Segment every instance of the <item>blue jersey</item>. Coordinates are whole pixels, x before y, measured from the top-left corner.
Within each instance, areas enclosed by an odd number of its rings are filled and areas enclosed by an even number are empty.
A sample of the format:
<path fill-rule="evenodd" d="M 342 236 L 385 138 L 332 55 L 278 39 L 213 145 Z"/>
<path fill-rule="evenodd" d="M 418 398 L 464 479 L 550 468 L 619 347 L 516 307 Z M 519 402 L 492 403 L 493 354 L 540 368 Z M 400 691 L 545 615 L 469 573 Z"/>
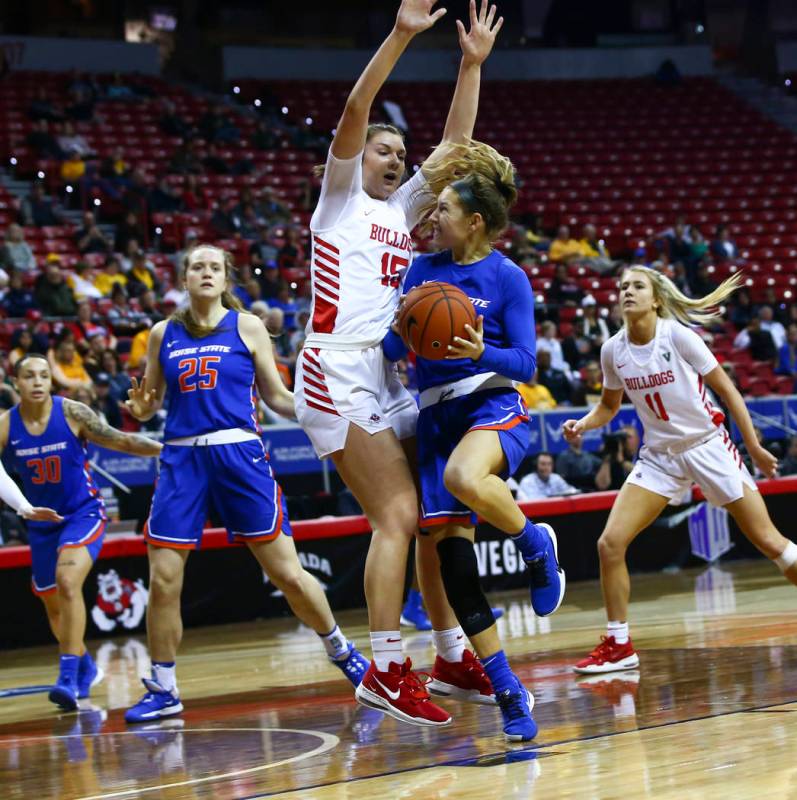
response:
<path fill-rule="evenodd" d="M 166 325 L 159 356 L 169 395 L 164 440 L 198 435 L 224 429 L 241 428 L 259 432 L 256 414 L 255 373 L 253 357 L 238 333 L 238 313 L 230 309 L 211 335 L 199 339 L 192 337 L 183 325 L 170 321 Z"/>
<path fill-rule="evenodd" d="M 69 426 L 64 414 L 62 397 L 54 396 L 52 408 L 46 430 L 41 435 L 32 435 L 26 429 L 17 406 L 11 409 L 7 449 L 23 482 L 25 496 L 32 505 L 52 508 L 65 517 L 76 515 L 98 515 L 105 518 L 103 502 L 90 471 L 85 443 L 75 435 Z M 53 526 L 49 523 L 28 522 L 34 526 Z"/>
<path fill-rule="evenodd" d="M 459 380 L 479 373 L 494 372 L 515 380 L 524 382 L 530 379 L 536 367 L 534 300 L 529 279 L 520 267 L 494 249 L 483 260 L 465 265 L 454 262 L 450 251 L 416 257 L 407 273 L 403 290 L 406 295 L 410 289 L 430 281 L 446 282 L 459 288 L 472 300 L 476 313 L 484 316 L 483 326 L 485 350 L 480 359 L 432 360 L 417 357 L 417 374 L 419 390 Z M 403 345 L 398 336 L 391 332 L 383 343 L 386 355 L 391 361 L 402 357 Z"/>

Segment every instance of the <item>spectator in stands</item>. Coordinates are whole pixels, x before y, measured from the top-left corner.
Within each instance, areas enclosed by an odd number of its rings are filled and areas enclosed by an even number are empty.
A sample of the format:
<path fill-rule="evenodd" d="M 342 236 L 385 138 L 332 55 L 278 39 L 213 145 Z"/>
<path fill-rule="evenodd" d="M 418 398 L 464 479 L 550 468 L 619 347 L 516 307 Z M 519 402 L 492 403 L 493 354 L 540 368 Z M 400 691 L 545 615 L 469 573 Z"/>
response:
<path fill-rule="evenodd" d="M 282 287 L 283 282 L 276 264 L 266 264 L 258 277 L 261 287 L 261 297 L 269 303 L 276 298 Z"/>
<path fill-rule="evenodd" d="M 142 248 L 137 239 L 136 238 L 129 239 L 126 247 L 119 257 L 119 263 L 122 271 L 126 276 L 129 274 L 133 267 L 134 260 Z"/>
<path fill-rule="evenodd" d="M 776 348 L 778 351 L 786 342 L 786 331 L 782 323 L 774 319 L 774 315 L 773 308 L 769 305 L 761 305 L 758 310 L 758 315 L 761 320 L 761 328 L 770 333 Z"/>
<path fill-rule="evenodd" d="M 542 215 L 534 214 L 528 222 L 525 229 L 525 237 L 528 243 L 536 250 L 540 252 L 548 252 L 551 244 L 551 239 L 543 232 Z"/>
<path fill-rule="evenodd" d="M 182 194 L 180 199 L 182 210 L 189 212 L 208 209 L 211 206 L 209 200 L 196 175 L 189 174 L 185 176 Z"/>
<path fill-rule="evenodd" d="M 128 302 L 128 296 L 124 287 L 118 284 L 113 287 L 111 294 L 112 305 L 107 314 L 108 321 L 114 333 L 119 336 L 132 337 L 140 327 L 143 316 L 133 311 Z"/>
<path fill-rule="evenodd" d="M 279 252 L 270 235 L 270 229 L 268 225 L 264 223 L 259 226 L 256 238 L 252 241 L 249 251 L 249 262 L 253 270 L 262 269 L 267 265 L 277 266 L 277 259 Z M 256 276 L 259 273 L 255 271 Z"/>
<path fill-rule="evenodd" d="M 104 417 L 108 424 L 119 430 L 122 426 L 122 417 L 119 402 L 111 393 L 110 375 L 105 372 L 98 372 L 94 378 L 94 390 L 96 397 L 96 401 L 93 407 L 96 412 Z"/>
<path fill-rule="evenodd" d="M 115 72 L 111 81 L 105 88 L 106 96 L 108 100 L 135 100 L 136 96 L 132 86 L 128 84 L 119 72 Z"/>
<path fill-rule="evenodd" d="M 689 296 L 702 297 L 712 292 L 718 285 L 709 272 L 707 264 L 700 264 L 697 267 L 693 277 L 689 285 Z"/>
<path fill-rule="evenodd" d="M 182 209 L 182 202 L 181 193 L 169 183 L 168 179 L 163 177 L 151 191 L 148 198 L 148 208 L 151 213 L 172 213 Z"/>
<path fill-rule="evenodd" d="M 31 353 L 39 352 L 32 333 L 28 327 L 22 327 L 15 330 L 11 340 L 11 349 L 9 353 L 8 360 L 9 366 L 12 370 L 19 359 Z"/>
<path fill-rule="evenodd" d="M 596 229 L 594 225 L 588 223 L 583 226 L 582 235 L 580 242 L 582 257 L 581 262 L 587 265 L 594 271 L 600 274 L 611 273 L 614 269 L 616 264 L 612 259 L 608 250 L 603 241 L 598 238 Z"/>
<path fill-rule="evenodd" d="M 6 369 L 0 365 L 0 410 L 5 411 L 14 407 L 20 400 L 19 396 L 9 379 Z"/>
<path fill-rule="evenodd" d="M 549 289 L 547 290 L 546 295 L 549 301 L 560 306 L 566 306 L 575 307 L 579 305 L 584 295 L 583 291 L 577 281 L 569 276 L 567 266 L 563 263 L 556 264 L 554 275 Z"/>
<path fill-rule="evenodd" d="M 141 168 L 135 168 L 131 170 L 124 195 L 122 197 L 122 203 L 128 209 L 140 213 L 144 213 L 146 209 L 146 205 L 150 189 L 149 180 L 147 176 Z"/>
<path fill-rule="evenodd" d="M 66 280 L 59 258 L 56 254 L 50 254 L 47 258 L 48 263 L 44 272 L 37 279 L 35 285 L 35 296 L 38 307 L 45 316 L 60 317 L 72 317 L 76 315 L 77 305 L 73 293 Z"/>
<path fill-rule="evenodd" d="M 283 281 L 275 297 L 269 301 L 270 308 L 278 308 L 283 312 L 284 322 L 284 326 L 287 331 L 292 331 L 295 327 L 295 320 L 297 309 L 292 291 L 287 283 Z"/>
<path fill-rule="evenodd" d="M 202 159 L 202 165 L 206 171 L 218 175 L 228 175 L 233 173 L 231 165 L 226 161 L 218 150 L 215 144 L 211 143 L 208 144 L 205 155 Z"/>
<path fill-rule="evenodd" d="M 569 406 L 572 392 L 571 384 L 567 374 L 563 371 L 552 367 L 550 350 L 538 349 L 537 354 L 537 379 L 540 384 L 548 388 L 558 405 L 565 404 Z"/>
<path fill-rule="evenodd" d="M 114 250 L 117 252 L 126 252 L 128 248 L 128 244 L 130 240 L 134 240 L 138 243 L 145 241 L 145 231 L 138 214 L 134 211 L 128 211 L 125 215 L 123 221 L 117 225 L 114 243 Z"/>
<path fill-rule="evenodd" d="M 260 298 L 253 298 L 247 290 L 247 285 L 249 281 L 253 279 L 251 268 L 248 264 L 242 264 L 237 269 L 236 281 L 232 291 L 234 295 L 243 305 L 245 309 L 249 310 L 253 302 Z"/>
<path fill-rule="evenodd" d="M 243 238 L 250 240 L 256 238 L 258 228 L 262 221 L 258 217 L 254 207 L 251 204 L 244 207 L 242 215 L 239 216 L 240 222 L 239 234 Z"/>
<path fill-rule="evenodd" d="M 313 128 L 312 120 L 308 122 L 308 118 L 300 119 L 299 123 L 291 134 L 291 142 L 294 148 L 305 151 L 309 151 L 314 153 L 316 158 L 320 160 L 324 158 L 330 143 L 328 138 Z"/>
<path fill-rule="evenodd" d="M 92 253 L 106 253 L 110 252 L 112 243 L 103 233 L 97 224 L 94 213 L 90 211 L 86 211 L 83 215 L 83 222 L 82 227 L 77 230 L 74 236 L 77 247 L 81 254 Z"/>
<path fill-rule="evenodd" d="M 554 458 L 550 452 L 540 452 L 536 459 L 535 471 L 527 475 L 520 480 L 516 498 L 519 502 L 542 499 L 557 496 L 564 496 L 578 493 L 578 489 L 571 485 L 562 477 L 554 471 Z"/>
<path fill-rule="evenodd" d="M 550 353 L 551 359 L 550 363 L 553 368 L 563 371 L 569 379 L 571 370 L 569 365 L 564 357 L 561 341 L 557 337 L 557 327 L 554 322 L 546 320 L 541 325 L 541 330 L 542 336 L 537 339 L 537 352 L 544 350 Z"/>
<path fill-rule="evenodd" d="M 84 368 L 82 360 L 76 349 L 75 343 L 71 332 L 65 329 L 53 348 L 47 352 L 47 357 L 49 362 L 54 383 L 59 390 L 71 391 L 80 387 L 90 388 L 92 384 L 90 377 Z"/>
<path fill-rule="evenodd" d="M 71 185 L 79 184 L 81 180 L 86 175 L 86 163 L 76 149 L 68 153 L 67 157 L 62 163 L 60 169 L 60 174 L 61 178 L 66 184 Z"/>
<path fill-rule="evenodd" d="M 779 352 L 778 366 L 775 371 L 779 374 L 791 377 L 797 379 L 797 324 L 793 323 L 788 326 L 787 338 L 786 342 L 780 347 Z"/>
<path fill-rule="evenodd" d="M 626 425 L 619 431 L 604 436 L 604 444 L 601 454 L 602 458 L 600 466 L 595 476 L 595 487 L 601 491 L 610 490 L 620 490 L 627 476 L 631 471 L 638 452 L 640 441 L 638 430 L 632 425 Z"/>
<path fill-rule="evenodd" d="M 34 98 L 28 108 L 28 115 L 30 119 L 35 121 L 44 119 L 50 122 L 59 122 L 64 120 L 64 116 L 63 111 L 52 102 L 47 93 L 47 89 L 43 86 L 39 86 L 35 92 Z"/>
<path fill-rule="evenodd" d="M 136 333 L 132 340 L 127 362 L 130 369 L 136 370 L 143 369 L 146 363 L 147 348 L 152 326 L 152 320 L 147 316 L 143 321 L 144 327 Z"/>
<path fill-rule="evenodd" d="M 255 132 L 252 136 L 250 140 L 253 147 L 259 150 L 273 150 L 278 148 L 280 144 L 280 138 L 267 121 L 261 120 L 258 124 Z"/>
<path fill-rule="evenodd" d="M 207 110 L 200 118 L 197 125 L 199 131 L 203 138 L 210 142 L 236 143 L 240 137 L 240 132 L 231 120 L 227 110 L 221 105 L 216 105 Z"/>
<path fill-rule="evenodd" d="M 75 297 L 78 302 L 88 299 L 98 299 L 102 297 L 102 293 L 97 287 L 95 282 L 97 277 L 96 270 L 84 261 L 80 261 L 75 264 L 73 271 L 67 274 L 67 282 L 72 290 Z"/>
<path fill-rule="evenodd" d="M 610 336 L 612 336 L 619 331 L 623 324 L 622 311 L 620 306 L 618 303 L 614 303 L 611 307 L 606 321 Z"/>
<path fill-rule="evenodd" d="M 601 459 L 594 454 L 583 450 L 583 437 L 579 437 L 568 443 L 568 449 L 558 455 L 556 461 L 556 472 L 569 483 L 582 491 L 592 491 L 595 487 L 595 477 L 601 464 Z"/>
<path fill-rule="evenodd" d="M 87 342 L 91 337 L 98 333 L 107 338 L 109 337 L 110 333 L 109 329 L 105 326 L 96 322 L 94 318 L 90 301 L 86 299 L 77 302 L 77 320 L 73 323 L 69 323 L 72 328 L 75 335 L 75 339 L 79 347 L 83 342 Z"/>
<path fill-rule="evenodd" d="M 292 226 L 286 229 L 286 236 L 284 244 L 278 253 L 277 263 L 280 269 L 305 267 L 306 261 L 306 252 L 300 236 L 300 232 L 298 228 Z"/>
<path fill-rule="evenodd" d="M 87 348 L 85 352 L 81 353 L 83 360 L 83 365 L 93 380 L 97 374 L 102 371 L 102 362 L 103 354 L 108 347 L 108 343 L 104 331 L 96 330 L 91 332 L 87 338 Z M 79 343 L 78 348 L 80 352 Z"/>
<path fill-rule="evenodd" d="M 549 250 L 549 257 L 551 261 L 567 264 L 581 260 L 583 255 L 580 243 L 575 239 L 571 238 L 569 226 L 563 225 L 558 229 L 556 238 L 551 243 Z"/>
<path fill-rule="evenodd" d="M 309 319 L 309 311 L 305 310 L 300 310 L 296 316 L 296 329 L 291 333 L 289 338 L 291 351 L 297 358 L 304 344 L 306 336 L 305 330 Z"/>
<path fill-rule="evenodd" d="M 116 146 L 102 161 L 99 168 L 99 177 L 117 191 L 121 191 L 127 188 L 129 183 L 130 165 L 125 159 L 123 147 Z"/>
<path fill-rule="evenodd" d="M 686 267 L 688 276 L 692 261 L 691 238 L 687 236 L 687 227 L 684 222 L 679 221 L 675 225 L 671 234 L 667 236 L 665 241 L 666 247 L 666 251 L 668 258 L 671 263 L 680 262 Z"/>
<path fill-rule="evenodd" d="M 198 236 L 195 230 L 190 229 L 185 232 L 183 249 L 178 251 L 174 256 L 173 260 L 176 270 L 176 274 L 179 274 L 185 258 L 190 251 L 198 242 Z"/>
<path fill-rule="evenodd" d="M 319 177 L 315 175 L 309 175 L 303 182 L 299 184 L 299 198 L 300 206 L 304 211 L 311 212 L 314 210 L 318 203 L 320 196 L 321 181 Z"/>
<path fill-rule="evenodd" d="M 169 99 L 164 97 L 159 99 L 159 105 L 161 113 L 158 122 L 162 132 L 168 136 L 182 138 L 187 141 L 192 138 L 193 130 L 190 124 L 182 117 L 177 112 L 176 105 Z"/>
<path fill-rule="evenodd" d="M 691 240 L 690 244 L 691 252 L 691 260 L 695 263 L 700 264 L 709 254 L 709 246 L 701 232 L 697 227 L 692 227 L 691 232 Z"/>
<path fill-rule="evenodd" d="M 184 141 L 173 153 L 167 168 L 168 173 L 182 174 L 186 175 L 190 174 L 199 175 L 203 173 L 203 165 L 197 151 L 197 146 L 195 142 L 188 141 Z"/>
<path fill-rule="evenodd" d="M 27 272 L 35 271 L 37 267 L 33 252 L 29 244 L 25 241 L 24 232 L 20 225 L 13 223 L 8 226 L 5 236 L 5 243 L 0 253 L 0 266 L 5 270 Z"/>
<path fill-rule="evenodd" d="M 305 311 L 310 313 L 312 306 L 312 287 L 309 280 L 305 280 L 300 282 L 296 291 L 295 301 L 297 310 L 297 315 Z"/>
<path fill-rule="evenodd" d="M 101 293 L 103 297 L 109 297 L 115 285 L 127 286 L 127 277 L 122 273 L 119 259 L 113 255 L 109 255 L 106 259 L 102 270 L 96 277 L 94 282 L 95 286 Z"/>
<path fill-rule="evenodd" d="M 108 348 L 103 353 L 102 360 L 103 372 L 109 375 L 110 381 L 110 395 L 119 402 L 124 402 L 127 398 L 127 392 L 131 388 L 132 384 L 119 355 L 114 349 Z"/>
<path fill-rule="evenodd" d="M 779 465 L 778 469 L 780 476 L 797 475 L 797 436 L 792 436 L 789 440 L 785 454 Z"/>
<path fill-rule="evenodd" d="M 556 402 L 548 388 L 538 383 L 536 370 L 534 374 L 528 382 L 518 384 L 516 388 L 523 398 L 527 406 L 531 410 L 535 410 L 552 409 L 556 407 Z"/>
<path fill-rule="evenodd" d="M 210 224 L 214 232 L 218 238 L 231 238 L 240 236 L 241 224 L 241 218 L 237 215 L 236 210 L 237 203 L 235 196 L 228 196 L 221 201 L 219 205 L 213 213 L 210 220 Z"/>
<path fill-rule="evenodd" d="M 586 364 L 583 371 L 584 375 L 583 379 L 578 382 L 573 392 L 572 399 L 573 405 L 578 406 L 582 406 L 593 405 L 599 401 L 602 391 L 602 374 L 600 363 L 596 360 L 592 360 Z"/>
<path fill-rule="evenodd" d="M 138 296 L 140 311 L 145 316 L 154 324 L 161 321 L 165 318 L 158 307 L 156 291 L 154 289 L 145 291 Z M 159 280 L 155 286 L 160 286 Z"/>
<path fill-rule="evenodd" d="M 742 349 L 748 349 L 753 360 L 776 362 L 778 352 L 771 334 L 762 328 L 762 321 L 759 315 L 755 315 L 746 328 L 739 333 L 734 340 L 734 347 Z"/>
<path fill-rule="evenodd" d="M 29 194 L 21 201 L 19 215 L 20 221 L 23 225 L 39 227 L 48 226 L 57 226 L 63 224 L 63 215 L 56 207 L 52 199 L 46 195 L 43 185 L 39 182 L 35 182 L 32 186 Z"/>
<path fill-rule="evenodd" d="M 62 152 L 67 153 L 77 153 L 84 158 L 91 154 L 91 148 L 84 136 L 77 134 L 71 122 L 68 121 L 64 123 L 62 132 L 57 138 L 58 145 Z"/>
<path fill-rule="evenodd" d="M 34 123 L 31 131 L 26 138 L 26 142 L 34 152 L 37 158 L 62 160 L 66 155 L 59 145 L 57 140 L 51 133 L 49 129 L 49 122 L 45 119 L 40 119 Z"/>
<path fill-rule="evenodd" d="M 22 273 L 18 272 L 14 272 L 10 275 L 9 282 L 9 289 L 5 294 L 0 304 L 6 316 L 12 318 L 21 318 L 26 316 L 27 312 L 37 308 L 36 302 L 32 291 L 24 285 Z"/>
<path fill-rule="evenodd" d="M 602 345 L 611 335 L 606 321 L 598 313 L 597 301 L 591 295 L 587 295 L 582 299 L 581 304 L 583 312 L 583 317 L 575 326 L 577 331 L 583 336 L 591 340 L 592 346 L 596 356 L 599 357 L 599 352 Z"/>
<path fill-rule="evenodd" d="M 730 237 L 730 232 L 727 225 L 719 224 L 715 231 L 715 237 L 711 244 L 710 250 L 715 259 L 720 261 L 738 259 L 738 250 L 735 244 Z"/>
<path fill-rule="evenodd" d="M 741 331 L 749 325 L 754 315 L 754 308 L 752 302 L 750 292 L 742 286 L 735 294 L 731 302 L 730 318 L 737 330 Z"/>

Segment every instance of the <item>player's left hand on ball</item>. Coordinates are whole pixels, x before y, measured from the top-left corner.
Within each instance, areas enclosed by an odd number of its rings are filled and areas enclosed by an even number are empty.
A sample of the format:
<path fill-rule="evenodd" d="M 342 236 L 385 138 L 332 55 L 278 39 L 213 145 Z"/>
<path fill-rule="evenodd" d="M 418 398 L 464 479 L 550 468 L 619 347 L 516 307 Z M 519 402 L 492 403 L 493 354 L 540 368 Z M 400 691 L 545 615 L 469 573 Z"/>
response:
<path fill-rule="evenodd" d="M 406 298 L 407 294 L 402 294 L 399 298 L 399 302 L 395 312 L 393 318 L 390 328 L 394 333 L 400 336 L 401 335 L 399 327 L 399 320 L 401 316 Z"/>
<path fill-rule="evenodd" d="M 453 345 L 449 345 L 447 359 L 454 359 L 469 358 L 477 362 L 482 355 L 485 348 L 483 340 L 483 323 L 484 317 L 480 314 L 476 320 L 476 329 L 465 323 L 465 330 L 471 339 L 467 340 L 460 337 L 454 337 L 453 341 Z"/>
<path fill-rule="evenodd" d="M 63 517 L 54 510 L 46 507 L 34 507 L 22 514 L 23 518 L 34 521 L 57 523 L 63 521 Z"/>
<path fill-rule="evenodd" d="M 496 10 L 495 4 L 490 6 L 488 0 L 482 0 L 478 16 L 476 10 L 476 0 L 470 0 L 470 30 L 466 32 L 464 25 L 460 20 L 456 20 L 460 45 L 465 61 L 470 63 L 480 65 L 488 57 L 493 47 L 495 39 L 503 24 L 503 16 L 494 22 Z"/>
<path fill-rule="evenodd" d="M 750 451 L 750 455 L 755 465 L 766 478 L 773 478 L 776 472 L 778 465 L 777 459 L 774 455 L 764 448 L 760 446 Z"/>

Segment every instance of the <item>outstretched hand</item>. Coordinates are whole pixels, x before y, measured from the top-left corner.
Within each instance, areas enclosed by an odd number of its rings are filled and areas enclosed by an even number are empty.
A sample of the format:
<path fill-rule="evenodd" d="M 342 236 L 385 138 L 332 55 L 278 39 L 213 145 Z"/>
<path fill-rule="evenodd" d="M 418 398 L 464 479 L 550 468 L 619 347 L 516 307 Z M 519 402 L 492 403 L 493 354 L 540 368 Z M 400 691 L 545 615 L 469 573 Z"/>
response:
<path fill-rule="evenodd" d="M 576 441 L 584 434 L 584 424 L 582 420 L 568 419 L 563 423 L 563 433 L 564 439 L 568 442 Z"/>
<path fill-rule="evenodd" d="M 466 63 L 481 65 L 489 55 L 493 47 L 497 34 L 501 30 L 504 20 L 502 16 L 494 23 L 495 16 L 497 9 L 495 5 L 489 6 L 489 0 L 482 0 L 478 16 L 476 10 L 476 0 L 470 0 L 470 30 L 466 32 L 464 24 L 460 20 L 456 20 L 459 37 L 460 46 Z"/>
<path fill-rule="evenodd" d="M 21 511 L 20 515 L 25 519 L 33 521 L 56 523 L 63 521 L 63 517 L 54 510 L 46 507 L 33 507 L 27 511 Z"/>
<path fill-rule="evenodd" d="M 413 35 L 421 32 L 433 26 L 446 12 L 445 7 L 432 12 L 432 8 L 438 0 L 402 0 L 397 16 L 395 26 L 397 30 Z"/>
<path fill-rule="evenodd" d="M 152 410 L 156 403 L 156 389 L 146 390 L 146 378 L 142 377 L 140 385 L 134 376 L 131 380 L 131 387 L 128 391 L 128 398 L 125 402 L 126 407 L 130 410 L 131 414 L 138 419 L 147 416 Z"/>

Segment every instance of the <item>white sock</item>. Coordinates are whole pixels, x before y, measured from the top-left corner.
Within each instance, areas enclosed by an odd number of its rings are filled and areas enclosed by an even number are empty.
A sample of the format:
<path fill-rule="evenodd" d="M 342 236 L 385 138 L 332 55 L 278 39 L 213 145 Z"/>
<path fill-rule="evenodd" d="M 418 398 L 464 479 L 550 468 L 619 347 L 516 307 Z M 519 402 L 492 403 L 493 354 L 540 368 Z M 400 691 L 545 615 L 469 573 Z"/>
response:
<path fill-rule="evenodd" d="M 462 662 L 465 646 L 465 637 L 464 632 L 460 626 L 439 631 L 433 630 L 432 635 L 434 646 L 438 655 L 446 661 L 451 662 Z"/>
<path fill-rule="evenodd" d="M 629 627 L 628 622 L 612 621 L 608 621 L 607 628 L 607 637 L 614 637 L 615 641 L 618 645 L 626 644 L 629 639 Z"/>
<path fill-rule="evenodd" d="M 797 544 L 796 544 L 790 540 L 786 547 L 779 557 L 774 560 L 781 572 L 785 573 L 797 560 Z"/>
<path fill-rule="evenodd" d="M 376 665 L 377 670 L 381 672 L 387 672 L 391 662 L 402 664 L 402 653 L 401 636 L 400 631 L 375 631 L 370 633 L 371 644 L 373 659 Z"/>
<path fill-rule="evenodd" d="M 165 690 L 177 694 L 176 677 L 176 668 L 174 662 L 168 664 L 152 662 L 152 675 L 154 680 Z"/>
<path fill-rule="evenodd" d="M 322 641 L 329 657 L 336 660 L 344 656 L 348 653 L 349 643 L 347 639 L 341 631 L 337 624 L 334 629 L 328 634 L 318 634 Z"/>

